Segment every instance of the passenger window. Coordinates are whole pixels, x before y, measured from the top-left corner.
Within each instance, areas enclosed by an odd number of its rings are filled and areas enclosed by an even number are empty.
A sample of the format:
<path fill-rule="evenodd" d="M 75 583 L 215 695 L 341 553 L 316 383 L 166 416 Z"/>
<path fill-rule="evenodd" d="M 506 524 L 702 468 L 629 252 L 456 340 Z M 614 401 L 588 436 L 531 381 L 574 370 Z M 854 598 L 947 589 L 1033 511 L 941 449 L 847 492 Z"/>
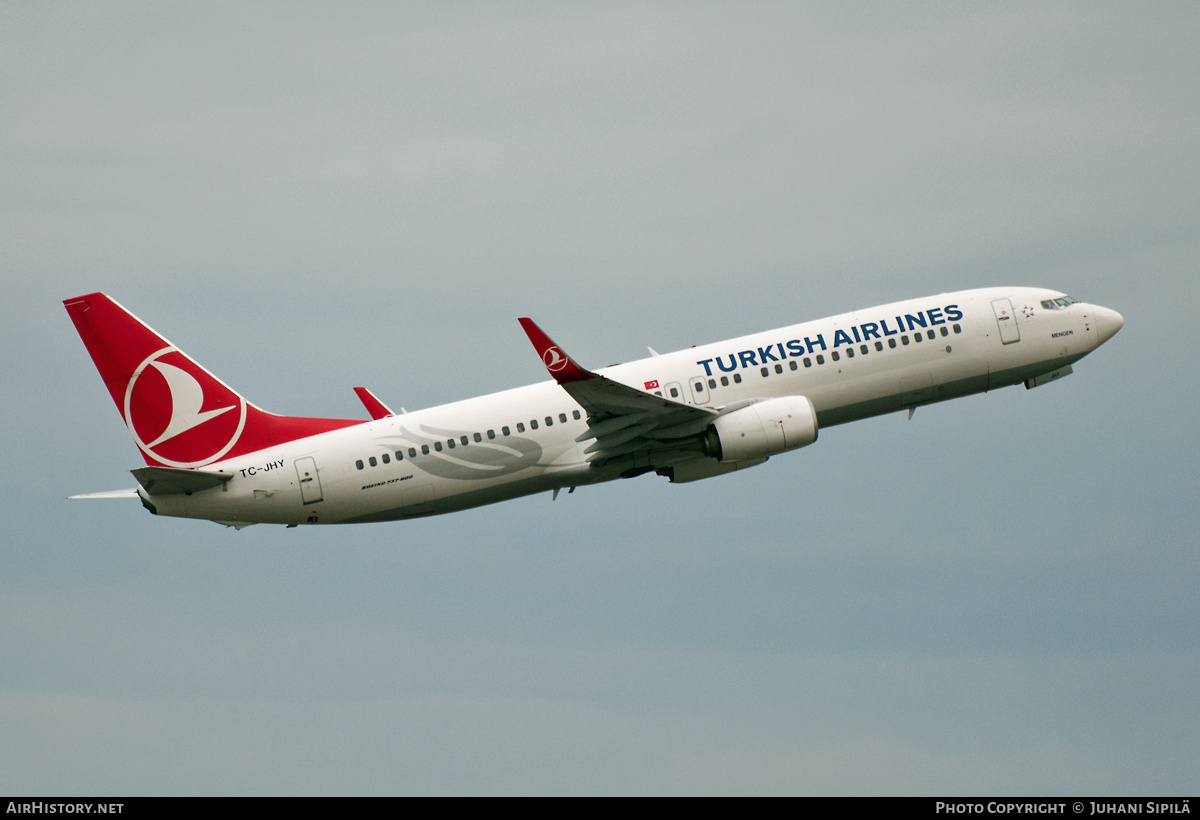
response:
<path fill-rule="evenodd" d="M 670 394 L 672 398 L 678 398 L 679 394 L 678 388 L 674 387 L 670 387 Z"/>
<path fill-rule="evenodd" d="M 377 466 L 377 459 L 374 457 L 369 457 L 368 461 L 369 465 L 373 467 Z"/>
<path fill-rule="evenodd" d="M 443 450 L 442 443 L 439 441 L 434 443 L 434 447 L 436 451 L 440 452 Z"/>
<path fill-rule="evenodd" d="M 927 331 L 927 338 L 930 340 L 934 340 L 936 335 L 934 330 L 931 329 Z"/>
<path fill-rule="evenodd" d="M 940 332 L 943 337 L 948 336 L 949 332 L 945 326 L 944 326 L 940 328 Z"/>
<path fill-rule="evenodd" d="M 487 436 L 490 441 L 496 438 L 494 429 L 487 429 Z"/>
<path fill-rule="evenodd" d="M 848 358 L 853 358 L 855 354 L 853 347 L 848 347 L 846 350 L 846 354 Z"/>
<path fill-rule="evenodd" d="M 803 359 L 803 363 L 806 368 L 808 368 L 812 366 L 812 360 L 807 357 Z"/>
<path fill-rule="evenodd" d="M 447 442 L 449 449 L 454 449 L 456 445 L 454 439 L 448 439 Z"/>
<path fill-rule="evenodd" d="M 839 352 L 835 350 L 835 351 L 832 352 L 831 356 L 833 361 L 838 361 L 840 360 L 840 356 Z"/>
<path fill-rule="evenodd" d="M 409 454 L 410 458 L 415 458 L 416 456 L 416 449 L 414 448 L 409 448 Z"/>
<path fill-rule="evenodd" d="M 507 426 L 502 426 L 502 436 L 510 436 L 510 428 Z M 523 426 L 519 429 L 523 430 Z"/>
<path fill-rule="evenodd" d="M 796 371 L 798 369 L 798 365 L 794 359 L 793 359 L 789 361 L 789 366 L 792 371 Z"/>
<path fill-rule="evenodd" d="M 895 338 L 889 338 L 888 340 L 888 344 L 889 348 L 896 348 L 897 346 Z"/>
<path fill-rule="evenodd" d="M 865 344 L 860 345 L 860 351 L 862 355 L 867 355 L 869 351 L 869 347 Z"/>
<path fill-rule="evenodd" d="M 923 341 L 922 333 L 918 332 L 914 334 L 914 342 L 919 343 Z"/>
<path fill-rule="evenodd" d="M 356 460 L 355 464 L 357 469 L 360 470 L 364 469 L 364 462 L 360 459 Z"/>
<path fill-rule="evenodd" d="M 721 385 L 724 386 L 728 386 L 729 384 L 729 380 L 727 376 L 722 376 L 721 379 Z"/>
<path fill-rule="evenodd" d="M 824 357 L 821 353 L 816 356 L 816 361 L 817 365 L 823 365 L 825 362 Z"/>
<path fill-rule="evenodd" d="M 765 367 L 761 367 L 761 374 L 764 378 L 768 377 L 769 373 L 769 372 L 768 368 L 764 366 Z"/>
<path fill-rule="evenodd" d="M 390 463 L 390 458 L 389 454 L 386 453 L 381 456 L 382 462 L 383 464 L 387 464 Z"/>
<path fill-rule="evenodd" d="M 783 372 L 783 368 L 781 364 L 776 364 L 774 367 L 775 371 L 777 374 L 781 374 Z"/>
<path fill-rule="evenodd" d="M 881 341 L 877 341 L 873 344 L 875 344 L 875 348 L 877 352 L 883 350 L 883 344 Z"/>
<path fill-rule="evenodd" d="M 907 345 L 911 342 L 909 342 L 909 338 L 906 334 L 901 337 L 901 341 L 903 345 Z"/>
<path fill-rule="evenodd" d="M 469 442 L 468 436 L 464 435 L 460 437 L 460 442 L 463 446 L 467 446 Z M 476 440 L 478 440 L 478 434 L 476 434 Z"/>
<path fill-rule="evenodd" d="M 559 421 L 562 423 L 567 423 L 567 417 L 565 413 L 560 413 L 559 416 Z"/>
<path fill-rule="evenodd" d="M 742 378 L 740 373 L 735 373 L 733 377 L 735 383 L 740 383 L 742 382 Z"/>
<path fill-rule="evenodd" d="M 396 450 L 395 455 L 396 459 L 398 462 L 403 460 L 404 456 L 402 450 Z"/>
<path fill-rule="evenodd" d="M 534 419 L 530 421 L 530 429 L 533 430 L 537 430 L 538 428 L 538 423 L 536 419 Z"/>
<path fill-rule="evenodd" d="M 545 423 L 547 427 L 552 426 L 553 424 L 553 418 L 552 416 L 549 416 L 545 417 Z"/>
<path fill-rule="evenodd" d="M 517 433 L 521 433 L 525 432 L 525 428 L 524 423 L 517 423 L 516 427 Z"/>
<path fill-rule="evenodd" d="M 960 324 L 956 323 L 952 326 L 952 328 L 954 333 L 957 334 L 961 333 L 961 328 Z"/>
<path fill-rule="evenodd" d="M 573 413 L 573 417 L 575 420 L 579 420 L 581 418 L 581 414 L 579 410 L 574 410 Z"/>
<path fill-rule="evenodd" d="M 431 452 L 428 444 L 423 444 L 421 447 L 422 454 L 427 455 Z"/>
<path fill-rule="evenodd" d="M 476 432 L 473 435 L 473 440 L 478 443 L 482 441 L 482 437 L 480 433 Z"/>

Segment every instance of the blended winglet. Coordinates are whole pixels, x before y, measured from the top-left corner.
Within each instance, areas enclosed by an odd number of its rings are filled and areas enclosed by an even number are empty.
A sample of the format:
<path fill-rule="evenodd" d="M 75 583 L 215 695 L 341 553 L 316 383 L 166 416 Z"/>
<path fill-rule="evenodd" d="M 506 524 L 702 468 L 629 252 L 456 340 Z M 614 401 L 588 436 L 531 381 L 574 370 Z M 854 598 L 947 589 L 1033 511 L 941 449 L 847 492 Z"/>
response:
<path fill-rule="evenodd" d="M 360 387 L 353 388 L 358 397 L 365 407 L 373 420 L 378 420 L 395 415 L 393 411 L 384 404 L 365 387 Z"/>
<path fill-rule="evenodd" d="M 548 371 L 560 385 L 584 381 L 596 378 L 596 374 L 581 367 L 547 336 L 535 322 L 523 316 L 519 322 L 541 358 Z"/>

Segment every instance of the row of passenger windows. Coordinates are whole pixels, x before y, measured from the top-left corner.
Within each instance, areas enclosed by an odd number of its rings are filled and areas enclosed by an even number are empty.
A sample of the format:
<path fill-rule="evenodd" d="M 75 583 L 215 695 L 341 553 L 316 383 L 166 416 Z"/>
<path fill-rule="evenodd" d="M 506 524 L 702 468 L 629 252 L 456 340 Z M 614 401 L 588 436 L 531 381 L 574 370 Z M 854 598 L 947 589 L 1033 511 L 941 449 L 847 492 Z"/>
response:
<path fill-rule="evenodd" d="M 432 451 L 439 452 L 456 449 L 458 446 L 467 447 L 473 440 L 476 444 L 482 442 L 485 435 L 488 440 L 497 439 L 497 432 L 493 429 L 489 429 L 484 433 L 475 433 L 445 440 L 432 442 Z M 412 447 L 395 450 L 394 457 L 397 462 L 403 461 L 406 456 L 410 459 L 414 459 L 419 455 L 428 455 L 431 451 L 430 444 L 422 444 L 420 448 Z M 386 464 L 392 463 L 393 453 L 383 453 L 380 457 L 371 456 L 366 459 L 366 463 L 361 459 L 356 460 L 355 465 L 359 471 L 368 465 L 375 468 L 379 463 Z M 555 424 L 555 417 L 547 415 L 543 421 L 547 428 Z M 500 436 L 511 436 L 512 430 L 506 425 L 500 428 Z M 530 419 L 529 430 L 539 430 L 539 419 Z M 524 421 L 515 424 L 516 432 L 521 433 L 527 431 Z M 568 423 L 568 413 L 559 413 L 557 419 L 559 423 Z M 571 418 L 578 420 L 582 418 L 580 410 L 576 409 L 571 414 Z"/>
<path fill-rule="evenodd" d="M 855 358 L 856 353 L 854 346 L 848 346 L 842 351 L 834 350 L 830 354 L 831 361 L 840 361 L 842 352 L 849 358 Z M 919 331 L 913 334 L 911 341 L 919 344 L 926 339 L 934 340 L 938 334 L 932 328 L 923 334 Z M 858 350 L 859 355 L 867 356 L 871 348 L 866 344 L 860 344 Z M 813 358 L 805 356 L 801 361 L 804 367 L 809 368 L 813 367 Z M 787 364 L 790 370 L 795 371 L 799 369 L 796 359 L 790 359 Z M 824 354 L 815 354 L 816 365 L 823 365 L 826 361 Z M 910 345 L 910 337 L 906 334 L 899 337 L 901 346 Z M 898 346 L 897 339 L 891 336 L 887 341 L 887 346 L 893 349 Z M 771 368 L 764 366 L 759 369 L 763 378 L 769 377 Z M 773 368 L 776 374 L 782 374 L 784 370 L 783 363 L 776 363 Z M 873 343 L 876 351 L 884 351 L 884 342 L 878 340 Z M 708 378 L 708 387 L 714 390 L 717 386 L 717 378 Z M 742 383 L 741 373 L 735 373 L 732 377 L 733 384 Z M 720 386 L 728 386 L 731 378 L 723 375 L 720 379 Z M 944 337 L 949 336 L 951 331 L 942 325 L 939 333 Z M 952 327 L 953 334 L 961 334 L 961 325 L 956 323 Z M 701 391 L 704 387 L 697 382 L 696 389 Z"/>

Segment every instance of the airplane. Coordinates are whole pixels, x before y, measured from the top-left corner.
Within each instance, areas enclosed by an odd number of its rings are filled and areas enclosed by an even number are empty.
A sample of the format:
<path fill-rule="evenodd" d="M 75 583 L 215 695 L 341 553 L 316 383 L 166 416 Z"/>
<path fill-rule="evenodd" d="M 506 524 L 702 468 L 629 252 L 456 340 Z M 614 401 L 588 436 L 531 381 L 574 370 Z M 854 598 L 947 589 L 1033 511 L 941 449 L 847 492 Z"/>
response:
<path fill-rule="evenodd" d="M 529 318 L 518 319 L 552 380 L 412 412 L 394 412 L 364 387 L 354 387 L 371 420 L 279 416 L 260 410 L 102 292 L 64 300 L 64 305 L 147 465 L 132 470 L 137 488 L 71 498 L 133 498 L 155 515 L 211 520 L 238 529 L 254 523 L 301 525 L 380 522 L 448 513 L 547 491 L 557 498 L 559 491 L 652 472 L 678 485 L 764 464 L 770 457 L 813 444 L 825 427 L 898 411 L 912 413 L 920 406 L 1018 384 L 1033 388 L 1069 375 L 1075 362 L 1115 335 L 1125 322 L 1119 313 L 1045 288 L 1005 287 L 961 291 L 903 301 L 668 353 L 592 371 L 582 367 Z"/>

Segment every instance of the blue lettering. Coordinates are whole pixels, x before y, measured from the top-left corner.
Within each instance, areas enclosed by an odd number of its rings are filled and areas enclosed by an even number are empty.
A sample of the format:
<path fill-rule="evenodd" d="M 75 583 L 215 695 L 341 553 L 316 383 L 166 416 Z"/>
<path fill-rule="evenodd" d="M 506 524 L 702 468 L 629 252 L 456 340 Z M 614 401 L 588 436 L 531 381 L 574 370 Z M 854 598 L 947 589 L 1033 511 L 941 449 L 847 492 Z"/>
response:
<path fill-rule="evenodd" d="M 884 336 L 890 336 L 897 335 L 898 330 L 890 330 L 886 324 L 886 320 L 881 320 L 880 324 L 882 328 Z"/>
<path fill-rule="evenodd" d="M 850 337 L 844 330 L 839 329 L 835 332 L 834 341 L 834 347 L 836 348 L 843 344 L 852 345 L 853 341 Z"/>
<path fill-rule="evenodd" d="M 778 361 L 770 347 L 764 348 L 758 348 L 758 353 L 764 365 L 767 361 Z"/>
<path fill-rule="evenodd" d="M 699 361 L 696 363 L 703 366 L 708 377 L 713 375 L 710 367 L 710 363 L 714 360 L 710 359 Z"/>
<path fill-rule="evenodd" d="M 852 331 L 854 335 L 855 342 L 861 342 L 861 339 L 859 335 L 859 330 L 857 326 L 852 327 Z"/>
<path fill-rule="evenodd" d="M 945 309 L 948 321 L 957 321 L 963 319 L 963 313 L 957 309 L 958 305 L 947 305 Z"/>
<path fill-rule="evenodd" d="M 785 351 L 782 343 L 777 343 L 777 347 L 779 351 L 780 357 L 782 359 L 786 359 L 787 355 Z"/>
<path fill-rule="evenodd" d="M 729 366 L 726 367 L 723 360 L 723 357 L 717 357 L 716 362 L 719 368 L 723 372 L 731 372 L 735 370 L 737 366 L 736 360 L 734 354 L 729 354 Z"/>
<path fill-rule="evenodd" d="M 826 350 L 827 348 L 822 334 L 818 334 L 816 338 L 815 344 L 819 344 L 822 350 Z M 805 342 L 810 353 L 814 350 L 814 342 L 810 337 L 805 337 Z"/>
<path fill-rule="evenodd" d="M 946 320 L 942 315 L 942 310 L 937 308 L 926 311 L 931 325 L 937 325 L 944 324 Z"/>
<path fill-rule="evenodd" d="M 755 360 L 755 351 L 751 350 L 741 351 L 738 354 L 742 367 L 745 368 L 756 366 L 757 362 Z"/>
<path fill-rule="evenodd" d="M 905 317 L 909 331 L 915 330 L 915 326 L 927 327 L 927 320 L 923 314 L 911 315 L 913 314 L 906 314 Z"/>
<path fill-rule="evenodd" d="M 880 336 L 877 323 L 869 322 L 862 325 L 862 330 L 863 340 L 868 340 L 872 338 L 880 339 Z"/>
<path fill-rule="evenodd" d="M 799 340 L 792 340 L 787 343 L 787 348 L 793 357 L 803 356 L 805 352 L 804 344 Z"/>

